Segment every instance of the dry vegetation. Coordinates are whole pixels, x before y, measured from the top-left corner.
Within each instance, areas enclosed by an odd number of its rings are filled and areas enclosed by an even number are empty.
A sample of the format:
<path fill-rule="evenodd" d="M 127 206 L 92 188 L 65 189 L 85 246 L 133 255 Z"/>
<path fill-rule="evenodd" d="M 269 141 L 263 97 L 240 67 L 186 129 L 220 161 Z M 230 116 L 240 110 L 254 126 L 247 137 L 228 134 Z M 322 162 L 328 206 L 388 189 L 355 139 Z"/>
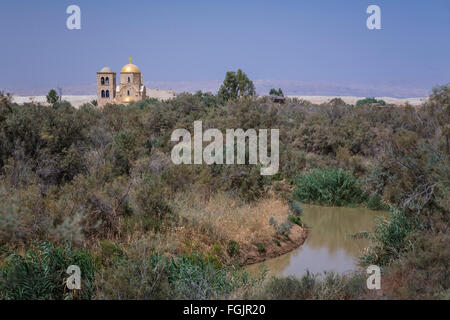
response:
<path fill-rule="evenodd" d="M 200 299 L 239 297 L 254 298 L 364 298 L 368 293 L 360 291 L 362 278 L 331 275 L 323 282 L 310 275 L 302 279 L 275 279 L 264 283 L 241 272 L 239 265 L 250 257 L 273 254 L 274 249 L 299 237 L 301 207 L 291 200 L 344 205 L 366 205 L 376 209 L 390 208 L 394 213 L 389 221 L 379 224 L 372 238 L 374 245 L 362 260 L 384 266 L 391 285 L 385 293 L 388 298 L 448 298 L 449 279 L 448 272 L 449 251 L 448 230 L 450 167 L 450 85 L 435 89 L 428 101 L 419 107 L 369 104 L 357 106 L 348 105 L 338 98 L 320 106 L 290 98 L 283 106 L 267 100 L 244 96 L 224 102 L 222 98 L 206 93 L 184 94 L 165 102 L 149 99 L 126 106 L 110 105 L 100 110 L 88 104 L 76 109 L 66 102 L 58 102 L 50 107 L 31 103 L 16 105 L 7 94 L 0 96 L 0 299 L 71 299 L 113 298 L 148 299 L 187 298 Z M 193 120 L 203 120 L 204 128 L 280 128 L 280 172 L 272 177 L 261 177 L 259 167 L 249 165 L 177 166 L 170 162 L 170 134 L 175 127 L 192 130 Z M 78 264 L 88 276 L 86 290 L 79 294 L 67 292 L 62 285 L 66 264 Z"/>

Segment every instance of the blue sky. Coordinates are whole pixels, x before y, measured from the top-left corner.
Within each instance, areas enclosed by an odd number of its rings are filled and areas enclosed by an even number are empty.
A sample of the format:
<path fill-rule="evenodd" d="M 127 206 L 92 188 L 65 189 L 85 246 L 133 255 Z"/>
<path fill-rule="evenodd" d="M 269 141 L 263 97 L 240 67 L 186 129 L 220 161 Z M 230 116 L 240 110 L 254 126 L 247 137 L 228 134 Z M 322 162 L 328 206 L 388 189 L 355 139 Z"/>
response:
<path fill-rule="evenodd" d="M 226 71 L 241 68 L 253 79 L 290 80 L 305 82 L 374 87 L 389 86 L 430 90 L 433 86 L 450 82 L 450 0 L 421 1 L 395 0 L 384 1 L 376 0 L 312 0 L 308 1 L 292 0 L 277 1 L 255 0 L 162 1 L 64 0 L 7 0 L 0 3 L 0 37 L 3 45 L 0 51 L 0 90 L 22 91 L 30 88 L 60 86 L 68 87 L 95 83 L 95 72 L 108 65 L 117 73 L 131 55 L 143 73 L 146 81 L 199 81 L 223 79 Z M 82 17 L 82 30 L 68 30 L 66 26 L 66 7 L 72 4 L 80 5 Z M 366 26 L 366 8 L 372 4 L 380 5 L 382 30 L 368 30 Z"/>

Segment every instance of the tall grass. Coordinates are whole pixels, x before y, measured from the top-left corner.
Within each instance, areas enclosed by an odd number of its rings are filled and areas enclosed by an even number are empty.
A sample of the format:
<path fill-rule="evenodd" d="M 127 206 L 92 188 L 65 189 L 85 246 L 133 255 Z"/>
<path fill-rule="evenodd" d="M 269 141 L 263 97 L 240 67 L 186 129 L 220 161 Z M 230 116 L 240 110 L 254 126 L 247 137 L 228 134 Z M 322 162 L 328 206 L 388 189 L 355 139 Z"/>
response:
<path fill-rule="evenodd" d="M 418 227 L 418 223 L 412 219 L 406 217 L 403 213 L 398 210 L 394 210 L 392 214 L 386 219 L 379 218 L 375 228 L 374 232 L 370 237 L 375 244 L 362 258 L 362 261 L 369 264 L 386 265 L 399 258 L 402 252 L 406 251 L 409 245 L 407 237 L 414 229 Z"/>
<path fill-rule="evenodd" d="M 207 250 L 217 242 L 221 243 L 223 247 L 227 247 L 230 240 L 237 242 L 241 247 L 241 251 L 245 250 L 258 242 L 271 242 L 276 233 L 269 221 L 271 217 L 279 221 L 286 221 L 290 214 L 289 207 L 286 203 L 279 199 L 269 197 L 258 202 L 246 202 L 227 193 L 221 192 L 215 195 L 205 202 L 199 199 L 198 195 L 191 193 L 184 193 L 177 196 L 173 201 L 173 206 L 178 213 L 182 221 L 185 221 L 189 227 L 180 226 L 173 235 L 181 245 L 187 241 L 210 245 L 200 249 Z"/>
<path fill-rule="evenodd" d="M 103 271 L 102 278 L 98 283 L 97 298 L 104 299 L 210 299 L 228 298 L 235 290 L 243 290 L 259 283 L 261 279 L 252 277 L 246 272 L 216 264 L 202 254 L 196 252 L 188 255 L 184 255 L 173 258 L 168 258 L 160 254 L 153 254 L 148 257 L 124 257 L 110 268 Z"/>
<path fill-rule="evenodd" d="M 363 294 L 365 286 L 365 278 L 359 274 L 349 275 L 341 275 L 331 272 L 326 272 L 323 274 L 313 274 L 308 272 L 300 278 L 296 278 L 292 276 L 284 277 L 273 277 L 266 282 L 255 295 L 254 298 L 260 299 L 281 300 L 292 300 L 317 299 L 321 300 L 326 299 L 340 300 L 347 299 L 354 299 Z"/>
<path fill-rule="evenodd" d="M 294 180 L 295 187 L 293 193 L 294 199 L 304 202 L 314 204 L 339 206 L 354 205 L 362 202 L 363 198 L 363 193 L 357 180 L 350 172 L 339 169 L 329 168 L 331 169 L 314 169 L 311 173 L 302 175 Z"/>
<path fill-rule="evenodd" d="M 45 242 L 37 243 L 24 254 L 20 254 L 15 252 L 9 252 L 4 264 L 0 268 L 0 299 L 40 300 L 83 299 L 90 299 L 93 294 L 93 285 L 95 268 L 93 259 L 90 253 L 83 249 L 78 250 L 71 247 L 68 243 L 63 246 L 56 246 L 49 242 Z M 81 290 L 77 290 L 71 291 L 67 289 L 65 281 L 70 276 L 65 272 L 70 265 L 77 265 L 81 271 Z"/>

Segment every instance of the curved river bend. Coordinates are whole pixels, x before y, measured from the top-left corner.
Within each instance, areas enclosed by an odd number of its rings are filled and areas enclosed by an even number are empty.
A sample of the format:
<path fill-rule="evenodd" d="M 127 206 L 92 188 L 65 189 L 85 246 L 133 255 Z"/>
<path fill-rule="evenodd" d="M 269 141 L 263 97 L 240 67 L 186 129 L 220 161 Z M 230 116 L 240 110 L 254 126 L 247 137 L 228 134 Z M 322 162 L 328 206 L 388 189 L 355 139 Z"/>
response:
<path fill-rule="evenodd" d="M 308 238 L 302 246 L 286 254 L 276 258 L 270 259 L 264 262 L 248 266 L 247 270 L 251 273 L 262 271 L 263 265 L 266 266 L 270 275 L 281 276 L 293 275 L 299 277 L 303 276 L 307 270 L 313 273 L 317 273 L 325 271 L 333 271 L 339 273 L 345 273 L 353 271 L 357 269 L 357 259 L 362 253 L 364 248 L 368 247 L 370 243 L 368 239 L 354 239 L 349 236 L 361 231 L 372 231 L 375 224 L 375 217 L 380 216 L 386 217 L 390 213 L 369 210 L 364 208 L 326 207 L 306 205 L 304 203 L 302 220 L 307 226 L 309 230 Z"/>

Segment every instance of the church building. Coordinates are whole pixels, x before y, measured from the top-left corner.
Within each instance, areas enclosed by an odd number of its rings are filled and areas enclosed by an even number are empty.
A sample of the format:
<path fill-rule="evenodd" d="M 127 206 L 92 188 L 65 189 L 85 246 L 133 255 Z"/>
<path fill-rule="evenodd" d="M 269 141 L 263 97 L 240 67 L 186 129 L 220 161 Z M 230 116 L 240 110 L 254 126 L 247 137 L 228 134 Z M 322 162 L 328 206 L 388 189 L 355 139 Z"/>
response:
<path fill-rule="evenodd" d="M 120 72 L 120 83 L 116 85 L 116 73 L 112 71 L 109 67 L 105 67 L 99 72 L 97 72 L 97 95 L 98 97 L 97 102 L 99 107 L 102 107 L 109 103 L 126 104 L 144 99 L 146 96 L 146 88 L 143 84 L 142 74 L 139 68 L 135 65 L 131 63 L 131 57 L 130 59 L 130 64 L 125 65 Z"/>

